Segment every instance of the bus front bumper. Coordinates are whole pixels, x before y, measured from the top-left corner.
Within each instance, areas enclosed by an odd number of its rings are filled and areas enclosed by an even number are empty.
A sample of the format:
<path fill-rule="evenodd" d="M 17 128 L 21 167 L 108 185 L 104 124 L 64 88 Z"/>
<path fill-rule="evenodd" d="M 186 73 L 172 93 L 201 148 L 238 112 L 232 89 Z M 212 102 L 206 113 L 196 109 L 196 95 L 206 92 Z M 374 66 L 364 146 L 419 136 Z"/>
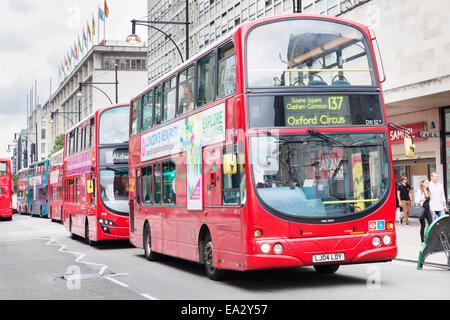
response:
<path fill-rule="evenodd" d="M 1 211 L 0 214 L 0 218 L 9 218 L 13 216 L 13 213 L 12 208 L 11 210 L 5 211 Z"/>
<path fill-rule="evenodd" d="M 108 227 L 97 225 L 97 237 L 96 241 L 109 240 L 122 240 L 129 239 L 130 235 L 129 231 L 129 227 L 112 227 L 110 226 Z"/>
<path fill-rule="evenodd" d="M 255 242 L 255 254 L 248 254 L 244 255 L 243 270 L 295 267 L 325 264 L 353 264 L 375 262 L 394 260 L 397 255 L 397 247 L 395 241 L 395 234 L 390 232 L 351 237 L 333 237 L 318 239 L 269 239 L 259 240 Z M 382 243 L 378 246 L 374 246 L 372 240 L 375 235 L 382 239 L 384 235 L 388 235 L 392 237 L 392 242 L 388 245 Z M 325 257 L 338 257 L 343 259 L 336 260 L 330 259 L 329 261 L 321 262 L 314 261 L 314 256 L 322 258 L 322 254 Z M 273 249 L 275 244 L 281 244 L 283 248 L 281 254 L 276 254 Z M 267 253 L 261 252 L 261 247 L 264 243 L 271 247 Z"/>

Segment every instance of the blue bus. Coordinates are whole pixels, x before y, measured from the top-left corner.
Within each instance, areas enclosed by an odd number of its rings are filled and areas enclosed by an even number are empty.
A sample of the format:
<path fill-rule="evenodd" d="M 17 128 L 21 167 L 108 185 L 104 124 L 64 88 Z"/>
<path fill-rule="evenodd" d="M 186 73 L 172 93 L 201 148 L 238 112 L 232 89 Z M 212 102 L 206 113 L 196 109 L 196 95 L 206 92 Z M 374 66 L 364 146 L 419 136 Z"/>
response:
<path fill-rule="evenodd" d="M 48 159 L 33 163 L 29 166 L 28 187 L 28 210 L 32 217 L 33 216 L 48 217 L 48 185 L 49 159 Z"/>

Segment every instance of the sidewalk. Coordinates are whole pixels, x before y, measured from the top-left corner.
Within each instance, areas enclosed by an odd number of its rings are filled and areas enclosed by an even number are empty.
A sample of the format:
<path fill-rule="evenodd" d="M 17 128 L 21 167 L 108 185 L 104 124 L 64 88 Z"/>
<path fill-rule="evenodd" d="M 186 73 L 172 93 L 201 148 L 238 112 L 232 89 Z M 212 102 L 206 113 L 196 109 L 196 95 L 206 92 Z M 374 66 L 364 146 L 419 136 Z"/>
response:
<path fill-rule="evenodd" d="M 409 226 L 404 224 L 396 223 L 396 227 L 397 241 L 398 250 L 397 259 L 413 261 L 417 262 L 421 248 L 422 248 L 420 236 L 420 224 L 419 219 L 411 218 L 409 220 Z M 446 256 L 444 252 L 440 253 L 433 254 L 427 257 L 426 262 L 445 264 L 447 263 Z M 426 228 L 429 226 L 427 224 Z"/>

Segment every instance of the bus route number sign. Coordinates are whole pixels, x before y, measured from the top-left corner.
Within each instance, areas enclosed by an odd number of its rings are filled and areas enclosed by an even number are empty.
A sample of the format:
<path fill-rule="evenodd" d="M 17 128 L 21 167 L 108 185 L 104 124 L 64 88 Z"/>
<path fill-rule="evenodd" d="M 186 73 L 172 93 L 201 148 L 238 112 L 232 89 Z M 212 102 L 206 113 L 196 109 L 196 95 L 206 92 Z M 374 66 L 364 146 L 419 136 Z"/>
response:
<path fill-rule="evenodd" d="M 351 124 L 351 117 L 348 100 L 348 96 L 289 96 L 284 99 L 285 122 L 288 127 L 303 127 L 326 126 L 341 126 Z"/>

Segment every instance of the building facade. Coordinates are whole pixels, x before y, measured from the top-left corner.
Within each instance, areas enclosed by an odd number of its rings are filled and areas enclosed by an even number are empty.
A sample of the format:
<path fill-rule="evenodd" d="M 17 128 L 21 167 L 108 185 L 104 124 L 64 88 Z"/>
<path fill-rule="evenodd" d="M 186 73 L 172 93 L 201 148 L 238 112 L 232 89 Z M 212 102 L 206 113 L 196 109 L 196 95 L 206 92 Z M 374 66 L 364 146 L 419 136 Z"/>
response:
<path fill-rule="evenodd" d="M 109 41 L 104 40 L 98 45 L 93 46 L 74 69 L 62 82 L 45 104 L 43 109 L 47 117 L 47 146 L 40 152 L 39 157 L 47 157 L 53 148 L 54 143 L 57 136 L 64 133 L 78 122 L 102 107 L 115 103 L 117 93 L 119 103 L 125 103 L 144 89 L 147 83 L 147 45 L 131 46 L 125 42 Z M 115 65 L 117 65 L 118 92 L 116 93 L 116 76 Z M 80 82 L 84 83 L 80 93 Z M 44 131 L 38 128 L 38 132 Z"/>

